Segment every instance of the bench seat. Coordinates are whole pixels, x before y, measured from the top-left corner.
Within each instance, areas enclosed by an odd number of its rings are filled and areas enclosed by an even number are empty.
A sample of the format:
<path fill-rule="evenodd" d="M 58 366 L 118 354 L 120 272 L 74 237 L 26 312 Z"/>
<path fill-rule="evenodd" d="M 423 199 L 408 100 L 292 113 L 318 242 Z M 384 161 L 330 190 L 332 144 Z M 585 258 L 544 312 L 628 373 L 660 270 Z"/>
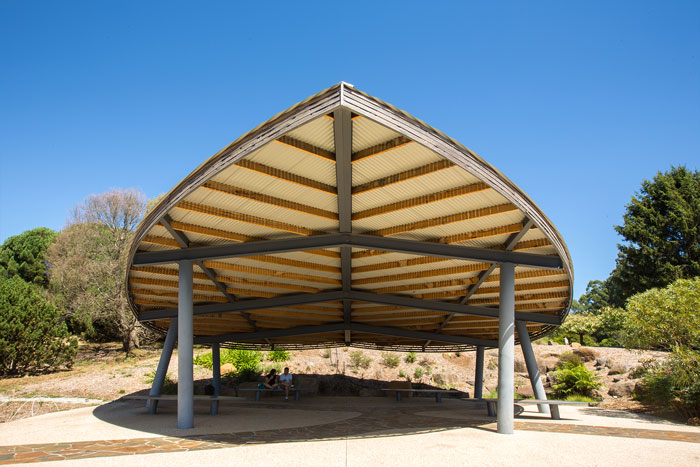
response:
<path fill-rule="evenodd" d="M 550 408 L 551 419 L 560 420 L 559 405 L 588 405 L 587 402 L 556 400 L 524 399 L 514 400 L 514 405 L 548 405 Z M 487 410 L 489 416 L 495 417 L 497 413 L 498 399 L 492 398 L 463 398 L 462 400 L 473 402 L 485 402 Z"/>
<path fill-rule="evenodd" d="M 169 395 L 160 395 L 156 396 L 152 395 L 132 395 L 124 396 L 123 399 L 130 400 L 145 400 L 149 409 L 149 413 L 156 414 L 159 401 L 177 401 L 177 395 L 167 394 Z M 210 413 L 215 416 L 218 412 L 218 405 L 220 401 L 229 401 L 246 400 L 242 397 L 217 395 L 194 395 L 194 401 L 210 401 Z"/>
<path fill-rule="evenodd" d="M 425 389 L 391 388 L 383 388 L 382 391 L 396 391 L 396 400 L 401 402 L 401 392 L 414 393 L 434 393 L 435 395 L 436 403 L 440 403 L 442 394 L 464 394 L 464 391 L 455 390 L 433 389 Z"/>
<path fill-rule="evenodd" d="M 281 388 L 275 388 L 273 389 L 264 387 L 266 388 L 239 388 L 238 390 L 239 392 L 244 391 L 255 391 L 255 401 L 259 401 L 261 398 L 261 392 L 277 392 L 284 393 L 284 390 Z M 289 393 L 294 392 L 294 398 L 297 402 L 300 398 L 301 389 L 294 387 L 289 387 Z"/>

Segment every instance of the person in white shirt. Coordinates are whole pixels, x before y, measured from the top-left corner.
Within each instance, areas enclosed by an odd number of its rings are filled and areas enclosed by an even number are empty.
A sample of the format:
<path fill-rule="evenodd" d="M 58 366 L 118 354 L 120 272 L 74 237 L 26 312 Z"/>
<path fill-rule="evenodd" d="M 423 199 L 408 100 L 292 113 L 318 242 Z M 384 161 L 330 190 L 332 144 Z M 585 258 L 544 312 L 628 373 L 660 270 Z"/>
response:
<path fill-rule="evenodd" d="M 283 374 L 279 375 L 278 379 L 278 383 L 280 387 L 284 389 L 285 393 L 285 401 L 288 401 L 289 389 L 294 386 L 292 385 L 293 377 L 289 372 L 289 368 L 285 366 Z"/>

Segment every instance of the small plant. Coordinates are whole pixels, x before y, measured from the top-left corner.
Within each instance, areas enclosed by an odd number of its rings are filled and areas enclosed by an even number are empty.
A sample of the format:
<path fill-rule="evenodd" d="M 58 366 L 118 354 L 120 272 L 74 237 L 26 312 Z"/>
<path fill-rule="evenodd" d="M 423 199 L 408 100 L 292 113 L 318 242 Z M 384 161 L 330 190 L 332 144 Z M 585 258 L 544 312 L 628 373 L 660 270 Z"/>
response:
<path fill-rule="evenodd" d="M 408 363 L 414 363 L 416 360 L 416 353 L 411 351 L 410 353 L 409 351 L 405 357 L 405 362 Z"/>
<path fill-rule="evenodd" d="M 497 367 L 497 362 L 492 358 L 490 358 L 487 367 L 490 370 L 495 370 Z"/>
<path fill-rule="evenodd" d="M 330 359 L 331 357 L 331 349 L 325 349 L 323 352 L 322 356 L 325 358 Z"/>
<path fill-rule="evenodd" d="M 274 362 L 285 362 L 291 359 L 290 352 L 285 350 L 272 350 L 267 354 L 267 359 Z"/>
<path fill-rule="evenodd" d="M 572 361 L 566 363 L 555 372 L 555 377 L 556 383 L 552 387 L 560 397 L 566 397 L 573 394 L 586 395 L 590 395 L 593 390 L 601 386 L 593 372 L 589 370 L 581 363 L 577 364 Z"/>
<path fill-rule="evenodd" d="M 411 377 L 404 372 L 403 370 L 399 370 L 399 374 L 398 374 L 400 378 L 404 378 L 405 379 L 409 382 L 411 381 Z"/>
<path fill-rule="evenodd" d="M 489 391 L 485 398 L 493 399 L 498 398 L 498 390 L 496 389 Z"/>
<path fill-rule="evenodd" d="M 391 352 L 383 352 L 382 354 L 383 364 L 390 368 L 395 368 L 399 365 L 400 361 L 400 357 L 397 355 Z"/>
<path fill-rule="evenodd" d="M 276 374 L 281 374 L 283 370 L 281 363 L 277 362 L 274 363 L 269 365 L 265 365 L 263 369 L 263 373 L 265 374 L 269 374 L 272 369 L 276 370 Z"/>
<path fill-rule="evenodd" d="M 566 368 L 568 364 L 573 364 L 574 366 L 583 365 L 583 361 L 581 357 L 577 355 L 570 351 L 562 353 L 559 357 L 559 360 L 556 367 Z"/>
<path fill-rule="evenodd" d="M 424 370 L 423 368 L 419 366 L 420 367 L 416 367 L 414 373 L 414 377 L 416 380 L 420 380 L 424 374 Z"/>
<path fill-rule="evenodd" d="M 447 384 L 442 375 L 443 374 L 435 373 L 432 377 L 433 382 L 439 386 L 439 387 L 444 388 L 448 385 Z"/>
<path fill-rule="evenodd" d="M 579 394 L 572 394 L 568 396 L 563 400 L 575 402 L 586 402 L 591 403 L 596 401 L 590 397 L 581 395 Z"/>
<path fill-rule="evenodd" d="M 193 363 L 196 365 L 211 369 L 213 368 L 213 357 L 211 352 L 205 353 L 199 355 L 194 358 Z"/>
<path fill-rule="evenodd" d="M 361 368 L 365 369 L 369 367 L 372 361 L 370 357 L 365 356 L 363 352 L 358 350 L 359 351 L 354 351 L 350 353 L 350 359 L 352 363 L 355 368 Z"/>

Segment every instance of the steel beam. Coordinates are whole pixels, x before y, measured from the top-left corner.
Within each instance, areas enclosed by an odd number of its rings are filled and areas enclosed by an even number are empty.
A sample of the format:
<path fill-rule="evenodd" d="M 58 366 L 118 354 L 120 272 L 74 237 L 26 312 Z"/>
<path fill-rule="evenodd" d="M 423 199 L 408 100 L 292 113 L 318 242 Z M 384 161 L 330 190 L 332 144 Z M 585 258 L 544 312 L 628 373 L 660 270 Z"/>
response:
<path fill-rule="evenodd" d="M 352 123 L 350 111 L 341 107 L 334 111 L 333 116 L 334 136 L 334 140 L 336 156 L 336 180 L 338 204 L 339 228 L 339 233 L 350 233 L 352 229 L 351 217 L 352 213 L 352 166 L 351 162 L 352 152 Z"/>
<path fill-rule="evenodd" d="M 345 323 L 308 326 L 304 326 L 282 329 L 274 329 L 248 333 L 234 333 L 212 336 L 203 336 L 195 339 L 195 343 L 199 344 L 231 342 L 242 342 L 258 340 L 269 338 L 296 336 L 304 335 L 319 334 L 329 332 L 343 331 L 345 328 Z"/>
<path fill-rule="evenodd" d="M 190 429 L 194 427 L 194 401 L 193 360 L 193 271 L 192 261 L 180 261 L 179 266 L 178 318 L 178 383 L 177 406 L 177 429 Z"/>
<path fill-rule="evenodd" d="M 221 375 L 220 352 L 220 347 L 219 343 L 212 343 L 212 372 L 212 384 L 214 391 L 214 395 L 217 396 L 221 395 Z M 218 400 L 212 402 L 210 410 L 211 415 L 215 415 L 218 414 L 219 402 Z"/>
<path fill-rule="evenodd" d="M 481 399 L 483 395 L 484 364 L 485 348 L 484 346 L 477 346 L 476 357 L 475 371 L 474 392 L 474 398 Z"/>
<path fill-rule="evenodd" d="M 345 298 L 342 291 L 287 295 L 270 298 L 240 300 L 233 303 L 220 303 L 194 306 L 194 316 L 209 314 L 229 313 L 236 312 L 264 309 L 306 304 L 320 303 L 332 301 L 339 301 Z M 139 321 L 149 321 L 163 319 L 177 316 L 177 308 L 168 308 L 166 309 L 144 311 L 139 314 Z"/>
<path fill-rule="evenodd" d="M 516 320 L 516 326 L 521 347 L 527 367 L 529 377 L 535 398 L 539 400 L 548 400 L 545 392 L 541 377 L 529 335 L 526 327 L 526 323 Z M 550 414 L 549 406 L 541 403 L 538 407 L 540 413 L 546 414 Z"/>
<path fill-rule="evenodd" d="M 507 262 L 524 266 L 554 269 L 563 269 L 563 264 L 560 258 L 556 256 L 544 255 L 435 243 L 351 233 L 334 234 L 240 243 L 234 244 L 136 253 L 132 265 L 137 266 L 172 263 L 184 260 L 208 260 L 314 249 L 346 246 L 456 259 L 494 263 L 502 263 Z"/>
<path fill-rule="evenodd" d="M 497 341 L 493 340 L 474 338 L 466 336 L 450 335 L 434 335 L 433 333 L 396 328 L 379 326 L 374 326 L 356 323 L 351 323 L 351 330 L 358 332 L 362 332 L 383 335 L 410 338 L 421 340 L 428 338 L 439 342 L 457 344 L 480 346 L 497 346 Z"/>
<path fill-rule="evenodd" d="M 510 263 L 505 263 L 500 265 L 500 293 L 498 355 L 498 397 L 497 432 L 503 434 L 512 434 L 514 429 L 514 330 L 515 324 L 514 299 L 515 293 L 514 265 Z"/>

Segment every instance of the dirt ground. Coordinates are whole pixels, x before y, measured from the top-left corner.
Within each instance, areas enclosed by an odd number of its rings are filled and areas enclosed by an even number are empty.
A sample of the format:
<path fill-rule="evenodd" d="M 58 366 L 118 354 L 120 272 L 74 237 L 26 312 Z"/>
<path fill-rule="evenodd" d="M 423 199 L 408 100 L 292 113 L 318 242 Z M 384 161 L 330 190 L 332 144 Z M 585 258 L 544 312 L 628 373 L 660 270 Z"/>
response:
<path fill-rule="evenodd" d="M 0 379 L 0 423 L 50 412 L 96 404 L 78 401 L 62 402 L 30 400 L 37 397 L 92 399 L 111 401 L 128 394 L 149 389 L 160 355 L 160 348 L 137 349 L 127 358 L 118 343 L 102 344 L 81 344 L 74 366 L 70 369 L 42 375 Z M 291 359 L 283 364 L 294 374 L 321 375 L 345 374 L 370 387 L 375 387 L 387 381 L 409 379 L 413 382 L 458 389 L 473 395 L 475 354 L 471 352 L 435 354 L 416 354 L 414 363 L 406 360 L 408 354 L 346 348 L 327 350 L 311 350 L 291 352 Z M 643 352 L 612 348 L 583 348 L 588 360 L 585 365 L 594 371 L 604 386 L 599 392 L 604 407 L 628 410 L 638 412 L 647 410 L 632 398 L 630 394 L 615 395 L 608 394 L 609 388 L 624 386 L 628 390 L 634 386 L 631 371 L 646 360 L 667 358 L 663 352 Z M 545 381 L 563 352 L 580 351 L 565 345 L 533 345 Z M 484 396 L 497 387 L 497 349 L 486 350 Z M 516 346 L 516 391 L 526 396 L 532 395 L 522 354 Z M 211 371 L 195 365 L 195 378 L 202 386 L 211 378 Z M 359 351 L 369 361 L 366 368 L 356 367 L 351 357 Z M 177 355 L 175 351 L 168 372 L 172 380 L 177 380 Z M 393 367 L 390 361 L 393 354 L 400 361 Z M 195 354 L 206 353 L 206 348 L 195 349 Z M 269 366 L 273 362 L 265 361 L 262 366 Z M 6 399 L 24 399 L 17 401 L 10 401 Z"/>

